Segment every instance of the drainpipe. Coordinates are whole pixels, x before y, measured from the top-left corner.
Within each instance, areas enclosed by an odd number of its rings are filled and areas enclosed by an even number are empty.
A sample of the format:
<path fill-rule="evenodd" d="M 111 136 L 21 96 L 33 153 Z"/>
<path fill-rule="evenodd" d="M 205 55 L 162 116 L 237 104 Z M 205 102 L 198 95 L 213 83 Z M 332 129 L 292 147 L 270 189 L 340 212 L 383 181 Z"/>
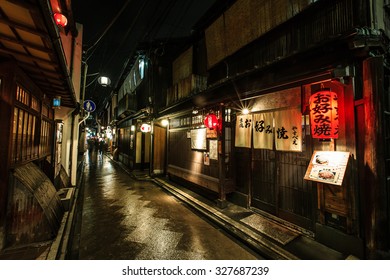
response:
<path fill-rule="evenodd" d="M 70 173 L 69 176 L 71 180 L 71 185 L 73 186 L 77 185 L 73 183 L 73 172 L 74 174 L 73 167 L 74 157 L 73 157 L 74 137 L 74 130 L 75 114 L 72 113 L 72 117 L 71 132 L 70 143 L 69 160 L 69 169 Z"/>

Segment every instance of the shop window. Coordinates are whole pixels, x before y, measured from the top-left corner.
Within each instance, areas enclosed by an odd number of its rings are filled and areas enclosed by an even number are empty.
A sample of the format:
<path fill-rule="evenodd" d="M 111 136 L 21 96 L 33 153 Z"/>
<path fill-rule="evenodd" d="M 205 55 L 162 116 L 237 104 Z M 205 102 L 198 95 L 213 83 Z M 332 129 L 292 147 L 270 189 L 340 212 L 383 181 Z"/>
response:
<path fill-rule="evenodd" d="M 37 120 L 37 116 L 34 115 L 20 108 L 16 107 L 14 109 L 13 136 L 13 155 L 12 157 L 13 163 L 17 163 L 30 160 L 38 157 L 38 149 L 35 136 L 36 134 Z"/>
<path fill-rule="evenodd" d="M 31 104 L 31 108 L 36 111 L 39 112 L 40 112 L 40 103 L 38 99 L 33 96 L 32 95 Z"/>
<path fill-rule="evenodd" d="M 42 115 L 46 117 L 49 117 L 49 107 L 47 105 L 43 105 L 45 106 L 42 106 Z"/>
<path fill-rule="evenodd" d="M 226 108 L 225 111 L 225 123 L 230 123 L 231 121 L 231 116 L 232 110 L 230 108 Z"/>
<path fill-rule="evenodd" d="M 196 115 L 192 117 L 192 126 L 199 126 L 203 124 L 203 116 L 201 115 Z"/>
<path fill-rule="evenodd" d="M 50 135 L 52 134 L 51 125 L 49 121 L 47 120 L 42 120 L 41 125 L 41 130 L 40 141 L 39 150 L 40 156 L 44 156 L 50 154 L 50 149 L 51 145 L 50 140 Z"/>

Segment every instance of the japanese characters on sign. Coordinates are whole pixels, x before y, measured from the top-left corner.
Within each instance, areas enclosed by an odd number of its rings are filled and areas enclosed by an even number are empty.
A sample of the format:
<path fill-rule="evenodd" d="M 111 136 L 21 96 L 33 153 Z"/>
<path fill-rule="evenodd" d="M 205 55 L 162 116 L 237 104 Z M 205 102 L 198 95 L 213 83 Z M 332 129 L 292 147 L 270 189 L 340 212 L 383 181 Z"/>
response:
<path fill-rule="evenodd" d="M 336 93 L 328 89 L 326 90 L 322 90 L 312 95 L 309 100 L 310 104 L 310 109 L 311 131 L 313 138 L 326 139 L 337 139 L 338 137 L 339 124 L 338 115 L 338 97 Z"/>
<path fill-rule="evenodd" d="M 252 115 L 239 115 L 237 116 L 236 129 L 235 142 L 235 146 L 238 147 L 250 148 L 251 146 L 252 125 Z"/>
<path fill-rule="evenodd" d="M 206 128 L 201 128 L 203 129 L 193 129 L 190 131 L 191 139 L 191 149 L 202 150 L 206 150 L 207 148 L 206 132 Z"/>
<path fill-rule="evenodd" d="M 276 150 L 285 151 L 302 151 L 302 116 L 300 108 L 296 107 L 291 109 L 283 110 L 274 112 L 275 130 L 275 144 Z"/>
<path fill-rule="evenodd" d="M 255 149 L 273 149 L 273 142 L 274 138 L 273 131 L 273 114 L 274 113 L 270 112 L 268 113 L 264 113 L 254 114 L 253 117 L 254 126 L 253 129 L 253 145 Z"/>
<path fill-rule="evenodd" d="M 314 151 L 309 166 L 303 179 L 313 181 L 329 184 L 341 186 L 342 185 L 350 154 L 349 152 L 333 151 Z"/>
<path fill-rule="evenodd" d="M 236 130 L 236 147 L 251 147 L 251 137 L 253 131 L 253 147 L 256 149 L 273 149 L 274 142 L 276 150 L 285 151 L 302 151 L 302 115 L 299 107 L 295 108 L 265 113 L 259 113 L 251 115 L 241 115 L 237 117 Z"/>

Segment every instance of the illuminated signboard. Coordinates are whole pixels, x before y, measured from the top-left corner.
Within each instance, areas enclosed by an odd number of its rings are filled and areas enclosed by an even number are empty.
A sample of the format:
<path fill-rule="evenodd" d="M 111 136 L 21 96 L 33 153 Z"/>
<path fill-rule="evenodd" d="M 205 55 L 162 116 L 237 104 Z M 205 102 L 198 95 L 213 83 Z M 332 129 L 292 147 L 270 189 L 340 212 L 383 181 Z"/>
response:
<path fill-rule="evenodd" d="M 311 96 L 309 101 L 310 105 L 310 111 L 311 133 L 313 138 L 324 139 L 337 139 L 338 137 L 339 124 L 338 113 L 338 98 L 337 94 L 329 89 L 325 89 L 316 93 Z"/>

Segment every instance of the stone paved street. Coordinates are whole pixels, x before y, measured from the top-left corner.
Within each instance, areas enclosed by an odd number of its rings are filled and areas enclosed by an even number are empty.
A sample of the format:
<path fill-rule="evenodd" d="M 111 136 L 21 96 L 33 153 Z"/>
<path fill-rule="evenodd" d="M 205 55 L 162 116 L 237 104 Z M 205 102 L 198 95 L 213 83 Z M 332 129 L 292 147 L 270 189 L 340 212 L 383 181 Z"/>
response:
<path fill-rule="evenodd" d="M 92 153 L 86 156 L 86 162 L 84 173 L 82 220 L 78 227 L 81 231 L 75 235 L 79 236 L 78 253 L 73 258 L 92 260 L 90 259 L 107 260 L 139 259 L 144 260 L 152 259 L 171 260 L 177 259 L 190 260 L 235 259 L 240 260 L 261 258 L 260 257 L 195 213 L 177 199 L 152 182 L 135 180 L 119 166 L 106 157 Z"/>

